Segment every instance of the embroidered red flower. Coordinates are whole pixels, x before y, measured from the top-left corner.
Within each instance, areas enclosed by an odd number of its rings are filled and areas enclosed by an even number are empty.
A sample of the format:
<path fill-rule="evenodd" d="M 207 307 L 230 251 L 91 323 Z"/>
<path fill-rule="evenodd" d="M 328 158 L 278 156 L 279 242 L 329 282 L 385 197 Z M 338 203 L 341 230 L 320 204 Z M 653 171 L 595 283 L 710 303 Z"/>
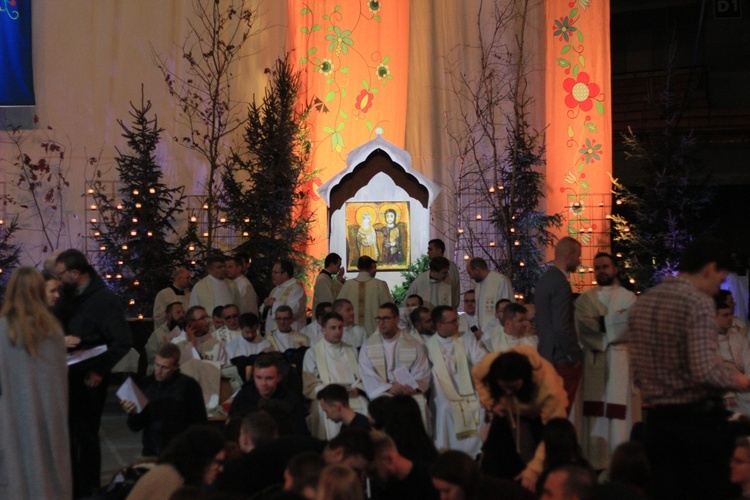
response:
<path fill-rule="evenodd" d="M 568 94 L 565 98 L 565 103 L 570 109 L 579 106 L 582 111 L 587 112 L 593 107 L 593 98 L 597 96 L 600 92 L 600 86 L 594 83 L 590 83 L 590 76 L 585 72 L 580 72 L 576 79 L 570 78 L 565 79 L 563 83 L 563 88 Z"/>
<path fill-rule="evenodd" d="M 356 99 L 355 108 L 359 110 L 363 113 L 365 113 L 369 110 L 372 105 L 374 97 L 374 94 L 373 94 L 367 90 L 362 90 L 358 97 Z"/>

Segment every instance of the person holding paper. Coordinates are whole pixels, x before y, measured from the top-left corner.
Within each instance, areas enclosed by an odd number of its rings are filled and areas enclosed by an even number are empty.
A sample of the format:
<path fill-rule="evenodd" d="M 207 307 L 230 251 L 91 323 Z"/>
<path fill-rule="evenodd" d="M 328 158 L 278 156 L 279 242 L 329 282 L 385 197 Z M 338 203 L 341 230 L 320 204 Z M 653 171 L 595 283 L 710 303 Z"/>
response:
<path fill-rule="evenodd" d="M 432 365 L 432 396 L 435 412 L 434 440 L 436 448 L 441 450 L 452 449 L 463 451 L 473 458 L 479 454 L 482 443 L 479 436 L 479 431 L 483 414 L 471 376 L 471 367 L 480 362 L 487 352 L 481 343 L 477 341 L 472 332 L 458 333 L 458 314 L 449 306 L 439 306 L 432 311 L 432 320 L 438 332 L 426 341 L 427 352 Z"/>
<path fill-rule="evenodd" d="M 429 387 L 430 377 L 430 366 L 423 347 L 404 331 L 398 328 L 399 316 L 398 306 L 390 302 L 382 305 L 377 312 L 378 331 L 372 334 L 362 346 L 359 358 L 360 372 L 367 395 L 372 399 L 384 394 L 393 395 L 401 394 L 412 396 L 420 406 L 425 424 L 427 426 L 425 393 Z"/>
<path fill-rule="evenodd" d="M 142 456 L 158 456 L 172 439 L 180 434 L 193 424 L 202 424 L 208 421 L 201 388 L 197 381 L 179 371 L 180 350 L 175 344 L 167 343 L 162 346 L 156 356 L 154 374 L 144 380 L 139 389 L 129 379 L 118 392 L 123 410 L 128 414 L 127 424 L 132 432 L 142 431 Z"/>
<path fill-rule="evenodd" d="M 101 485 L 101 452 L 98 433 L 107 393 L 110 372 L 120 359 L 129 352 L 132 342 L 130 330 L 119 298 L 109 289 L 80 250 L 70 249 L 64 251 L 57 257 L 55 265 L 58 277 L 63 284 L 63 290 L 55 308 L 55 314 L 63 326 L 66 335 L 80 339 L 77 349 L 90 349 L 106 345 L 106 352 L 70 368 L 68 372 L 69 385 L 71 448 L 75 497 L 89 496 Z"/>

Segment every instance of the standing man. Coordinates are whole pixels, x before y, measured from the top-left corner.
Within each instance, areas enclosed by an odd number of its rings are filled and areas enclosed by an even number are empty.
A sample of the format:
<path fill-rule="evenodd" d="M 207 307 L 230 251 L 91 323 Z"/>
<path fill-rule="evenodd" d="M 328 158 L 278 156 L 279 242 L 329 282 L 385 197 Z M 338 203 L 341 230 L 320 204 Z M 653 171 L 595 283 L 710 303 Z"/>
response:
<path fill-rule="evenodd" d="M 670 277 L 640 298 L 631 309 L 628 325 L 629 345 L 635 383 L 641 389 L 644 403 L 650 405 L 645 444 L 654 479 L 652 498 L 727 498 L 731 496 L 729 480 L 729 462 L 733 449 L 733 439 L 728 427 L 727 414 L 722 402 L 722 394 L 728 390 L 746 391 L 750 386 L 750 379 L 723 366 L 717 353 L 716 312 L 711 297 L 716 294 L 731 265 L 728 253 L 716 240 L 706 238 L 693 241 L 686 249 L 680 260 L 677 277 Z"/>
<path fill-rule="evenodd" d="M 307 324 L 306 308 L 307 304 L 307 298 L 303 288 L 294 277 L 294 264 L 288 260 L 279 260 L 272 267 L 272 281 L 275 286 L 268 297 L 264 300 L 260 310 L 263 317 L 268 317 L 265 321 L 265 331 L 267 335 L 276 329 L 274 318 L 279 307 L 283 305 L 289 306 L 292 310 L 293 322 L 291 326 L 293 330 L 298 331 Z"/>
<path fill-rule="evenodd" d="M 455 309 L 458 308 L 460 300 L 460 281 L 459 270 L 456 264 L 449 259 L 448 258 L 449 266 L 448 277 L 445 281 L 450 280 L 450 285 L 452 290 L 451 301 L 450 305 Z M 431 260 L 436 257 L 445 257 L 445 243 L 440 239 L 433 239 L 428 242 L 427 254 Z"/>
<path fill-rule="evenodd" d="M 211 255 L 206 261 L 206 266 L 208 275 L 199 281 L 193 288 L 190 298 L 190 307 L 197 306 L 201 306 L 207 311 L 212 311 L 218 306 L 223 306 L 227 304 L 239 304 L 240 300 L 239 291 L 237 285 L 231 280 L 226 278 L 226 258 L 222 255 Z"/>
<path fill-rule="evenodd" d="M 258 298 L 254 288 L 244 273 L 244 259 L 239 256 L 233 256 L 226 259 L 226 270 L 227 278 L 234 281 L 238 289 L 240 301 L 237 305 L 242 313 L 252 313 L 257 315 L 259 311 L 258 306 Z"/>
<path fill-rule="evenodd" d="M 348 299 L 354 307 L 355 319 L 355 324 L 363 326 L 369 335 L 376 331 L 377 327 L 375 317 L 381 304 L 393 302 L 387 283 L 376 278 L 377 264 L 373 259 L 367 256 L 363 256 L 358 259 L 357 265 L 359 273 L 355 278 L 347 281 L 342 288 L 338 297 Z"/>
<path fill-rule="evenodd" d="M 449 270 L 450 262 L 444 257 L 435 257 L 430 260 L 429 265 L 429 270 L 419 274 L 409 287 L 406 295 L 418 295 L 423 298 L 427 308 L 431 309 L 441 305 L 446 305 L 451 306 L 453 299 L 453 294 L 449 276 Z"/>
<path fill-rule="evenodd" d="M 514 294 L 510 280 L 505 276 L 498 272 L 489 270 L 485 261 L 481 258 L 476 257 L 469 260 L 466 265 L 468 276 L 476 282 L 475 293 L 477 306 L 478 326 L 480 330 L 485 330 L 494 317 L 496 303 L 501 299 L 513 300 Z"/>
<path fill-rule="evenodd" d="M 69 393 L 69 414 L 74 492 L 74 497 L 89 496 L 100 486 L 101 464 L 101 453 L 98 435 L 111 369 L 129 350 L 132 343 L 130 331 L 118 299 L 108 288 L 81 252 L 74 249 L 63 251 L 56 259 L 55 267 L 58 277 L 63 284 L 63 289 L 55 310 L 67 336 L 77 343 L 76 349 L 90 349 L 101 346 L 106 346 L 107 351 L 86 361 L 70 366 L 68 371 Z"/>
<path fill-rule="evenodd" d="M 479 434 L 482 413 L 477 393 L 472 381 L 471 370 L 487 353 L 471 332 L 459 333 L 457 313 L 448 306 L 439 306 L 432 311 L 432 321 L 438 332 L 426 341 L 427 354 L 433 367 L 431 371 L 435 414 L 434 439 L 436 448 L 440 450 L 451 449 L 459 450 L 474 458 L 479 454 L 482 444 Z"/>
<path fill-rule="evenodd" d="M 575 316 L 577 331 L 584 349 L 582 390 L 583 396 L 583 415 L 581 439 L 582 450 L 594 469 L 607 469 L 609 464 L 609 458 L 619 444 L 628 440 L 632 425 L 641 420 L 640 400 L 632 389 L 626 334 L 629 311 L 637 299 L 634 294 L 620 286 L 617 279 L 618 269 L 612 255 L 600 251 L 594 258 L 594 270 L 597 286 L 581 295 L 575 302 Z"/>
<path fill-rule="evenodd" d="M 570 237 L 563 237 L 555 246 L 555 257 L 553 264 L 537 282 L 535 293 L 536 320 L 537 334 L 539 339 L 538 352 L 553 365 L 563 380 L 568 399 L 567 411 L 569 411 L 575 399 L 576 392 L 582 376 L 582 353 L 575 331 L 573 297 L 569 281 L 569 274 L 577 269 L 581 261 L 581 243 Z"/>
<path fill-rule="evenodd" d="M 316 310 L 318 304 L 322 302 L 334 303 L 344 283 L 344 269 L 342 266 L 342 259 L 337 253 L 331 253 L 326 256 L 324 263 L 324 269 L 322 269 L 317 277 L 314 285 L 313 310 Z"/>
<path fill-rule="evenodd" d="M 142 440 L 143 447 L 142 455 L 147 457 L 158 456 L 172 439 L 194 424 L 205 424 L 208 420 L 201 387 L 196 380 L 179 372 L 180 349 L 174 344 L 168 343 L 162 346 L 156 355 L 154 375 L 146 378 L 141 386 L 142 392 L 149 402 L 139 414 L 133 401 L 121 400 L 122 409 L 128 414 L 127 424 L 132 432 L 143 431 Z"/>
<path fill-rule="evenodd" d="M 168 287 L 158 292 L 155 299 L 153 311 L 154 325 L 155 329 L 160 327 L 165 321 L 165 312 L 167 305 L 176 302 L 180 302 L 185 310 L 189 307 L 190 295 L 190 285 L 191 283 L 189 270 L 183 267 L 180 267 L 175 270 L 172 284 Z"/>

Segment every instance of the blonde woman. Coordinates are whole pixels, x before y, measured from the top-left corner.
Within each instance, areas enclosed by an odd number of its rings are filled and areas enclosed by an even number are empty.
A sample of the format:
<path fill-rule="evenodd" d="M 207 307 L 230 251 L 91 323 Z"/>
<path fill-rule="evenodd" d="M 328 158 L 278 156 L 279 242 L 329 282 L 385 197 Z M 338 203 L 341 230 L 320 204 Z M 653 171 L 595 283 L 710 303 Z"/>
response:
<path fill-rule="evenodd" d="M 0 312 L 0 442 L 2 446 L 0 457 L 0 483 L 0 498 L 72 498 L 72 486 L 67 415 L 68 411 L 66 351 L 62 328 L 49 310 L 45 294 L 45 282 L 40 271 L 30 267 L 20 267 L 12 274 L 6 292 L 5 302 Z"/>

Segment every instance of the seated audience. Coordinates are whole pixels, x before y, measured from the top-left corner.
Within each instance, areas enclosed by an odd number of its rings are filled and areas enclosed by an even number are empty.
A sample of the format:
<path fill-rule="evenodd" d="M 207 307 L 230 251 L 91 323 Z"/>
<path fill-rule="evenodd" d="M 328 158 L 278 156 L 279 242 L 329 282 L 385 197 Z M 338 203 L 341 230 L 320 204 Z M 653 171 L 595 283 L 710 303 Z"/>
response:
<path fill-rule="evenodd" d="M 382 430 L 392 438 L 396 444 L 399 453 L 410 460 L 432 463 L 438 454 L 433 441 L 427 432 L 422 420 L 419 406 L 412 397 L 404 395 L 398 395 L 391 398 L 387 405 Z"/>
<path fill-rule="evenodd" d="M 550 471 L 558 468 L 564 465 L 578 465 L 584 467 L 591 468 L 589 462 L 583 457 L 582 450 L 578 442 L 576 431 L 572 423 L 568 419 L 557 417 L 549 420 L 542 430 L 542 441 L 545 447 L 544 466 L 537 484 L 537 491 L 541 491 L 540 487 L 544 484 L 546 477 Z"/>
<path fill-rule="evenodd" d="M 304 452 L 297 455 L 290 460 L 284 472 L 284 481 L 283 490 L 295 493 L 306 499 L 311 500 L 315 498 L 321 473 L 325 467 L 325 463 L 321 455 L 313 452 Z"/>
<path fill-rule="evenodd" d="M 374 457 L 374 452 L 373 441 L 369 433 L 360 429 L 346 429 L 341 432 L 334 438 L 328 442 L 323 450 L 323 457 L 327 465 L 336 464 L 348 466 L 356 472 L 364 488 L 366 484 L 369 470 L 372 465 Z"/>
<path fill-rule="evenodd" d="M 324 468 L 319 477 L 317 491 L 314 498 L 317 500 L 365 500 L 364 489 L 358 479 L 357 473 L 349 467 L 342 465 L 333 464 Z"/>
<path fill-rule="evenodd" d="M 742 491 L 742 498 L 750 498 L 750 438 L 746 437 L 737 438 L 736 445 L 730 463 L 730 479 L 732 483 L 741 487 Z"/>
<path fill-rule="evenodd" d="M 271 344 L 259 334 L 260 326 L 260 322 L 258 316 L 252 313 L 245 313 L 239 316 L 239 324 L 241 336 L 229 342 L 226 347 L 227 356 L 229 360 L 233 359 L 240 356 L 251 356 L 272 350 Z"/>
<path fill-rule="evenodd" d="M 337 299 L 333 302 L 332 311 L 336 312 L 342 316 L 344 323 L 344 333 L 342 337 L 343 342 L 359 350 L 367 336 L 365 329 L 361 326 L 355 324 L 354 319 L 354 309 L 352 303 L 347 299 Z"/>
<path fill-rule="evenodd" d="M 374 500 L 384 499 L 393 500 L 402 499 L 406 500 L 421 499 L 438 499 L 439 495 L 433 486 L 430 476 L 430 463 L 411 460 L 400 454 L 393 440 L 386 434 L 379 431 L 372 431 L 371 435 L 374 448 L 374 458 L 372 468 L 372 496 Z"/>
<path fill-rule="evenodd" d="M 220 342 L 222 346 L 226 347 L 229 342 L 241 336 L 239 321 L 240 309 L 235 304 L 227 304 L 222 308 L 221 316 L 224 323 L 222 327 L 215 329 L 211 334 L 216 340 Z"/>
<path fill-rule="evenodd" d="M 570 465 L 564 465 L 550 471 L 543 486 L 540 497 L 541 500 L 555 500 L 559 499 L 570 500 L 588 500 L 591 496 L 597 483 L 593 470 L 587 467 L 568 464 Z"/>
<path fill-rule="evenodd" d="M 332 306 L 331 302 L 321 302 L 316 306 L 315 313 L 315 321 L 312 321 L 307 325 L 301 328 L 300 333 L 308 338 L 309 344 L 310 347 L 314 347 L 319 341 L 323 339 L 323 334 L 322 330 L 323 326 L 323 317 L 328 313 L 332 311 Z"/>
<path fill-rule="evenodd" d="M 225 456 L 224 441 L 220 433 L 215 429 L 204 426 L 194 426 L 173 440 L 160 457 L 155 467 L 139 479 L 127 498 L 131 500 L 170 498 L 171 495 L 183 486 L 193 486 L 205 488 L 213 484 L 222 469 Z"/>
<path fill-rule="evenodd" d="M 477 462 L 468 455 L 460 451 L 454 450 L 449 450 L 440 454 L 436 460 L 431 470 L 432 484 L 440 496 L 441 500 L 489 500 L 500 498 L 507 500 L 533 500 L 535 496 L 516 482 L 483 475 Z"/>
<path fill-rule="evenodd" d="M 610 460 L 608 472 L 608 481 L 612 483 L 625 484 L 633 486 L 644 497 L 649 490 L 651 478 L 651 469 L 643 444 L 635 441 L 627 441 L 619 445 L 614 451 Z M 750 449 L 750 442 L 748 446 Z"/>

